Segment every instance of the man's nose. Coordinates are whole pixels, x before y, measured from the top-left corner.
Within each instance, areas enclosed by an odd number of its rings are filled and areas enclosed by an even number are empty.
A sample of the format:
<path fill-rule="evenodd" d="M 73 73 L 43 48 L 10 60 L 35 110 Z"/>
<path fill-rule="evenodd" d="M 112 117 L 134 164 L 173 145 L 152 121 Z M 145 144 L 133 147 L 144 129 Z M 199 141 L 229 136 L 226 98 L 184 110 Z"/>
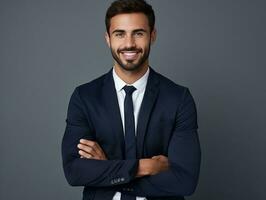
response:
<path fill-rule="evenodd" d="M 133 36 L 127 36 L 125 42 L 125 46 L 128 48 L 135 47 L 135 40 Z"/>

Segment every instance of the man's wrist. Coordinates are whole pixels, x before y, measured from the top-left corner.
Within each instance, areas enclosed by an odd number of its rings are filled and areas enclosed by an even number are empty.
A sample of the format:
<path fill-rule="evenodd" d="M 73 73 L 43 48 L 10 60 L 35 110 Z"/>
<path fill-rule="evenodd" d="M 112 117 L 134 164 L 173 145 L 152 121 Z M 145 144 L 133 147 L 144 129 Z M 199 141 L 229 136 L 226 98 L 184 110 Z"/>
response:
<path fill-rule="evenodd" d="M 150 159 L 140 159 L 139 162 L 138 171 L 136 176 L 139 177 L 151 175 L 153 171 L 153 166 L 154 160 Z"/>

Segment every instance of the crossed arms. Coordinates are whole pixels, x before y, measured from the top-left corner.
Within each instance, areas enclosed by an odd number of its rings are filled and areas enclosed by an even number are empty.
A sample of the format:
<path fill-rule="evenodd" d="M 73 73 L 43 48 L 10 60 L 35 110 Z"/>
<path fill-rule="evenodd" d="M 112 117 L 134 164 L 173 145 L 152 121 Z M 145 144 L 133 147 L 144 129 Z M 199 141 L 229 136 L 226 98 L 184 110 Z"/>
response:
<path fill-rule="evenodd" d="M 163 171 L 168 170 L 169 165 L 168 160 L 168 158 L 162 155 L 157 155 L 159 156 L 154 156 L 150 159 L 140 159 L 138 165 L 138 169 L 136 175 L 139 178 L 144 176 L 153 175 L 157 174 Z M 79 144 L 77 146 L 78 150 L 79 149 L 78 153 L 80 154 L 80 158 L 92 159 L 101 160 L 107 160 L 107 158 L 104 152 L 98 143 L 94 141 L 83 139 L 81 139 Z"/>
<path fill-rule="evenodd" d="M 69 105 L 66 129 L 62 144 L 62 148 L 63 164 L 65 175 L 70 185 L 77 186 L 102 187 L 107 187 L 111 190 L 125 192 L 133 195 L 150 197 L 171 196 L 184 196 L 192 194 L 196 187 L 199 173 L 200 157 L 200 148 L 197 133 L 196 112 L 194 102 L 188 90 L 185 91 L 183 102 L 179 109 L 176 128 L 174 130 L 169 144 L 167 157 L 160 155 L 148 159 L 132 160 L 108 160 L 99 144 L 87 136 L 90 131 L 90 127 L 86 119 L 85 108 L 79 94 L 78 89 L 76 89 L 71 98 Z M 125 190 L 125 188 L 130 188 L 130 190 Z"/>

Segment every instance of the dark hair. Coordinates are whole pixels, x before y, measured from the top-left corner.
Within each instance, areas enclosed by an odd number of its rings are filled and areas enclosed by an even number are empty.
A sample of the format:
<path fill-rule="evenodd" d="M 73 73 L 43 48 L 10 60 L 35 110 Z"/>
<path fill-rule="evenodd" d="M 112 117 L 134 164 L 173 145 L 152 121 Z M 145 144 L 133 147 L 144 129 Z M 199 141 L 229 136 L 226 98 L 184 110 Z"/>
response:
<path fill-rule="evenodd" d="M 134 13 L 142 13 L 146 15 L 148 19 L 149 23 L 150 30 L 151 32 L 154 28 L 155 20 L 155 15 L 152 6 L 148 4 L 145 0 L 116 0 L 111 4 L 106 13 L 105 20 L 105 22 L 107 33 L 109 33 L 110 25 L 111 18 L 119 14 Z"/>

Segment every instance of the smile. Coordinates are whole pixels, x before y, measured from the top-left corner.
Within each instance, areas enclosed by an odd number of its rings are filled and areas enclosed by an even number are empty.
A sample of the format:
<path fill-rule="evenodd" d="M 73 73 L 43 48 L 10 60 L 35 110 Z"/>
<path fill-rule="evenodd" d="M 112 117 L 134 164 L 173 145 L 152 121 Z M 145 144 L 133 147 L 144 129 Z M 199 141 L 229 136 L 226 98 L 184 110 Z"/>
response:
<path fill-rule="evenodd" d="M 126 60 L 133 60 L 137 58 L 138 52 L 136 51 L 122 51 L 121 53 Z"/>

